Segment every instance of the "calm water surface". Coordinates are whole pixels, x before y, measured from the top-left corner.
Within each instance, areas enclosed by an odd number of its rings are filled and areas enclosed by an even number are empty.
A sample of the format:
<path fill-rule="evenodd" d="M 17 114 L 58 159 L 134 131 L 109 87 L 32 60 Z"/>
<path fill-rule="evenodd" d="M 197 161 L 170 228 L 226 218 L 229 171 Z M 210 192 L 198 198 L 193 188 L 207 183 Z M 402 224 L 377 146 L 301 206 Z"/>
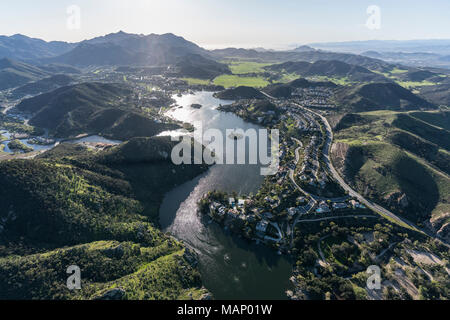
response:
<path fill-rule="evenodd" d="M 189 245 L 199 254 L 200 270 L 205 287 L 210 290 L 217 299 L 286 299 L 285 291 L 289 288 L 289 280 L 292 270 L 291 262 L 284 257 L 277 255 L 275 251 L 229 234 L 214 223 L 208 223 L 197 214 L 197 202 L 206 193 L 211 190 L 234 191 L 243 194 L 257 191 L 263 180 L 259 165 L 216 165 L 201 176 L 178 187 L 166 194 L 160 210 L 160 221 L 162 228 Z M 226 138 L 225 129 L 240 128 L 246 130 L 250 128 L 260 129 L 260 127 L 246 122 L 233 114 L 221 112 L 215 109 L 221 104 L 229 104 L 230 102 L 214 98 L 210 92 L 199 92 L 192 95 L 185 95 L 181 97 L 173 97 L 182 108 L 176 108 L 168 111 L 168 115 L 185 122 L 202 121 L 204 130 L 211 128 L 220 129 Z M 202 104 L 202 108 L 196 109 L 190 106 L 194 103 Z"/>

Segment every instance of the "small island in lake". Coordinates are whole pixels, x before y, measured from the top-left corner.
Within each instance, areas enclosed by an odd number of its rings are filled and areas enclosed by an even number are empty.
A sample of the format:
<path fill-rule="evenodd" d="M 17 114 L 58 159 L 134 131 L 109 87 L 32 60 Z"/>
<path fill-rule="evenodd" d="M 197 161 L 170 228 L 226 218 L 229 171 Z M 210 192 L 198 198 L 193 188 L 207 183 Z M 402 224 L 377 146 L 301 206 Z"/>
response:
<path fill-rule="evenodd" d="M 25 153 L 33 151 L 34 149 L 26 145 L 22 142 L 19 140 L 16 139 L 11 141 L 8 144 L 8 148 L 14 152 L 16 152 L 21 151 Z"/>

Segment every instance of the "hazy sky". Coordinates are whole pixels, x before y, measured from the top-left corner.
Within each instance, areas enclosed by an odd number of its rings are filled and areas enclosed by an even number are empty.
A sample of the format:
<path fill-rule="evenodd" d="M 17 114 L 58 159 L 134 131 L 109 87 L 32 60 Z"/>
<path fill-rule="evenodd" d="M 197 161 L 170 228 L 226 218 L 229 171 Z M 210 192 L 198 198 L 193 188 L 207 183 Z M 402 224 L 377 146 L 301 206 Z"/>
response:
<path fill-rule="evenodd" d="M 1 0 L 0 5 L 0 34 L 9 35 L 19 33 L 48 40 L 78 41 L 121 30 L 132 33 L 175 33 L 206 47 L 238 46 L 243 47 L 282 47 L 288 45 L 316 42 L 379 39 L 401 39 L 450 38 L 449 0 L 324 0 L 143 0 L 15 0 L 9 1 Z M 67 29 L 67 8 L 72 5 L 77 5 L 81 10 L 80 29 L 74 30 Z M 377 5 L 381 11 L 380 29 L 370 29 L 365 26 L 369 16 L 366 11 L 369 5 Z"/>

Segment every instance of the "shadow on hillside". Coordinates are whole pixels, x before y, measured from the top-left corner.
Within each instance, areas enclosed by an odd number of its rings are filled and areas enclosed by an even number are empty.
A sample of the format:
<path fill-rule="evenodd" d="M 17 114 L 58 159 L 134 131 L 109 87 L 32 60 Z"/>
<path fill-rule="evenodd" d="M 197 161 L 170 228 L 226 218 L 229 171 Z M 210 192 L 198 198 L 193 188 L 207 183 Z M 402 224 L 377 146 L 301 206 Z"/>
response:
<path fill-rule="evenodd" d="M 352 146 L 349 150 L 345 160 L 344 175 L 345 173 L 345 180 L 354 183 L 356 175 L 358 174 L 361 168 L 365 163 L 367 159 L 365 157 L 363 148 L 354 146 Z"/>
<path fill-rule="evenodd" d="M 431 213 L 438 203 L 439 199 L 439 189 L 432 175 L 427 171 L 425 167 L 413 159 L 405 155 L 396 159 L 396 160 L 393 164 L 393 173 L 396 177 L 399 183 L 401 191 L 406 194 L 409 205 L 406 209 L 405 212 L 406 217 L 414 222 L 421 222 L 431 217 Z"/>

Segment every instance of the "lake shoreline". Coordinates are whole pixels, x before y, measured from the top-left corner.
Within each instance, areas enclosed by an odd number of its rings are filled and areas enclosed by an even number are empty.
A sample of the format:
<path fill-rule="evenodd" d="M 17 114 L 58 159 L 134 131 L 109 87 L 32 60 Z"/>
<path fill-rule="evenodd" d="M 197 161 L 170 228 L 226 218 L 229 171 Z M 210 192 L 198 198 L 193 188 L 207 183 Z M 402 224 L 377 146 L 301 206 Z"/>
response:
<path fill-rule="evenodd" d="M 175 188 L 166 194 L 160 208 L 160 224 L 163 230 L 192 249 L 198 254 L 200 270 L 203 284 L 213 295 L 217 299 L 270 299 L 283 300 L 288 299 L 286 292 L 291 286 L 289 279 L 293 273 L 292 261 L 285 256 L 280 256 L 273 250 L 262 244 L 257 244 L 225 230 L 218 225 L 204 219 L 198 212 L 198 200 L 208 192 L 215 189 L 230 192 L 235 191 L 240 194 L 247 194 L 257 191 L 264 179 L 260 174 L 260 165 L 216 165 L 210 167 L 208 171 L 189 182 Z M 216 109 L 221 104 L 231 103 L 228 101 L 222 101 L 213 97 L 211 92 L 199 92 L 193 95 L 189 94 L 178 98 L 177 105 L 182 107 L 176 107 L 167 111 L 167 116 L 171 116 L 180 121 L 191 123 L 195 121 L 203 121 L 204 130 L 215 128 L 222 130 L 238 128 L 249 129 L 260 129 L 261 127 L 246 122 L 234 114 L 222 112 Z M 190 107 L 194 102 L 202 105 L 202 109 L 195 109 Z"/>

